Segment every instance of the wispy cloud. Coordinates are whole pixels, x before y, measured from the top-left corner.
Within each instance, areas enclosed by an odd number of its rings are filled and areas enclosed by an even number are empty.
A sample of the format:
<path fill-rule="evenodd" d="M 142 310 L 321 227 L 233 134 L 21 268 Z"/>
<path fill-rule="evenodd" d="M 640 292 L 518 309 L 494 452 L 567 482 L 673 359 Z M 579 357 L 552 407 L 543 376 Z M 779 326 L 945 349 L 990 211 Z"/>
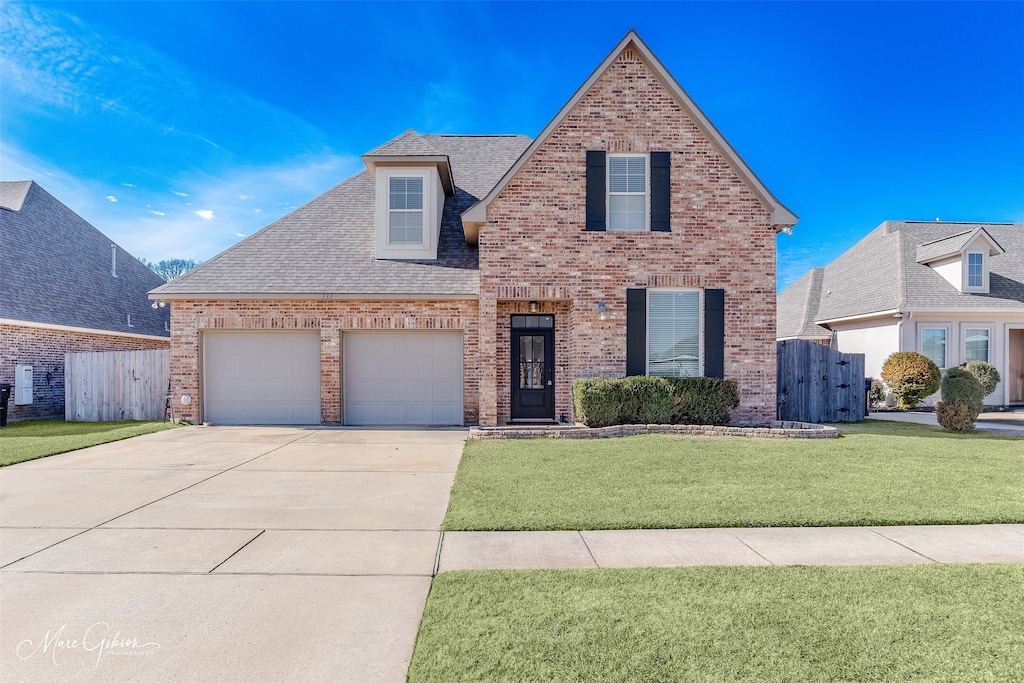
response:
<path fill-rule="evenodd" d="M 149 213 L 153 215 L 160 216 L 165 216 L 166 214 L 167 213 L 155 210 L 150 210 Z"/>
<path fill-rule="evenodd" d="M 107 201 L 112 202 L 110 203 L 115 203 L 118 201 L 116 196 L 110 195 L 106 197 Z"/>
<path fill-rule="evenodd" d="M 135 188 L 136 186 L 135 184 L 129 183 L 122 183 L 122 186 L 130 188 Z"/>
<path fill-rule="evenodd" d="M 208 221 L 213 220 L 214 216 L 214 212 L 211 210 L 205 209 L 203 210 L 198 210 L 194 212 L 196 216 Z"/>
<path fill-rule="evenodd" d="M 235 232 L 234 235 L 239 238 L 243 238 L 247 236 L 246 234 L 238 232 Z"/>
<path fill-rule="evenodd" d="M 238 196 L 240 200 L 246 200 L 251 198 L 249 196 L 245 194 L 242 194 Z"/>
<path fill-rule="evenodd" d="M 191 196 L 187 193 L 185 193 L 177 191 L 172 191 L 172 193 L 180 197 L 188 197 Z"/>

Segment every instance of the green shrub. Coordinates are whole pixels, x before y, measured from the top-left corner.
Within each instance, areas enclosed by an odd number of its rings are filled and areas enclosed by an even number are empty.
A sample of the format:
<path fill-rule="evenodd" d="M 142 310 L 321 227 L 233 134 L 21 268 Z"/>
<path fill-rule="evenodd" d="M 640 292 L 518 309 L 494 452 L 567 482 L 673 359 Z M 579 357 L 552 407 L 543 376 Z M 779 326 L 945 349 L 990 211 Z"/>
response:
<path fill-rule="evenodd" d="M 618 420 L 620 411 L 620 392 L 614 380 L 596 378 L 576 380 L 573 387 L 573 402 L 576 419 L 591 427 L 601 427 L 619 424 Z"/>
<path fill-rule="evenodd" d="M 666 424 L 671 422 L 674 410 L 672 387 L 663 377 L 632 376 L 619 380 L 620 402 L 619 416 L 620 424 Z"/>
<path fill-rule="evenodd" d="M 968 372 L 978 380 L 982 387 L 984 392 L 983 396 L 987 396 L 993 393 L 1000 381 L 1000 376 L 996 368 L 991 364 L 981 361 L 969 361 L 958 367 Z"/>
<path fill-rule="evenodd" d="M 958 368 L 951 368 L 942 379 L 941 386 L 943 401 L 954 403 L 961 403 L 969 407 L 972 424 L 983 408 L 984 389 L 979 381 L 968 371 Z"/>
<path fill-rule="evenodd" d="M 886 393 L 885 386 L 880 380 L 872 379 L 871 385 L 869 390 L 868 397 L 871 405 L 881 405 L 885 403 L 886 399 Z"/>
<path fill-rule="evenodd" d="M 635 376 L 619 379 L 583 379 L 575 381 L 573 389 L 573 402 L 576 419 L 591 427 L 600 427 L 618 424 L 725 424 L 729 421 L 729 410 L 739 405 L 739 391 L 735 381 L 710 378 L 668 378 Z"/>
<path fill-rule="evenodd" d="M 667 379 L 672 388 L 674 403 L 674 409 L 671 420 L 673 424 L 722 425 L 728 423 L 731 409 L 737 407 L 740 403 L 738 384 L 733 380 L 700 377 Z"/>
<path fill-rule="evenodd" d="M 935 393 L 940 387 L 941 374 L 936 364 L 924 355 L 914 351 L 895 352 L 887 358 L 882 368 L 882 378 L 896 397 L 898 408 L 909 409 L 917 405 L 922 399 Z"/>
<path fill-rule="evenodd" d="M 969 431 L 974 428 L 975 420 L 971 415 L 971 409 L 966 403 L 955 401 L 940 401 L 935 404 L 938 423 L 946 429 L 954 431 Z"/>

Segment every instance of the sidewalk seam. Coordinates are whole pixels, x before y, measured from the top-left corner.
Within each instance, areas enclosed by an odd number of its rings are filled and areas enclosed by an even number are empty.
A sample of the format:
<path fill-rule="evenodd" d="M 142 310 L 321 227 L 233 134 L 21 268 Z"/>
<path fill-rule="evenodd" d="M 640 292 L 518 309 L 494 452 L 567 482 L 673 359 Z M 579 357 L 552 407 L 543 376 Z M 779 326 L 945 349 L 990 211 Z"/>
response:
<path fill-rule="evenodd" d="M 939 563 L 938 561 L 928 556 L 923 553 L 881 533 L 876 527 L 867 527 L 867 529 L 878 535 L 888 541 L 906 549 L 911 552 L 927 560 L 932 563 Z"/>
<path fill-rule="evenodd" d="M 776 564 L 760 553 L 746 542 L 746 541 L 736 534 L 730 530 L 729 534 L 750 550 L 756 555 L 762 559 L 770 565 L 768 566 L 777 566 Z"/>
<path fill-rule="evenodd" d="M 434 577 L 438 575 L 441 555 L 445 532 L 442 530 L 439 535 L 431 576 Z"/>
<path fill-rule="evenodd" d="M 578 530 L 577 532 L 580 538 L 588 552 L 591 559 L 594 564 L 595 568 L 602 568 L 596 560 L 594 556 L 592 551 L 584 538 L 582 530 Z"/>

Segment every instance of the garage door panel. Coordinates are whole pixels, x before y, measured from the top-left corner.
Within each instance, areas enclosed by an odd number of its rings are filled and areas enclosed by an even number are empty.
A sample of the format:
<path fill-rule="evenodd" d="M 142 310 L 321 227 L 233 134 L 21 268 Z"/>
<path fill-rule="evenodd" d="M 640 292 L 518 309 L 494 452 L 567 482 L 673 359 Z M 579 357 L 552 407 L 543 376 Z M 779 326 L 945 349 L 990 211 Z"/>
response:
<path fill-rule="evenodd" d="M 320 422 L 320 332 L 292 331 L 240 332 L 208 332 L 204 334 L 203 359 L 203 373 L 204 419 L 217 424 L 316 424 Z"/>
<path fill-rule="evenodd" d="M 346 424 L 359 425 L 384 424 L 461 425 L 463 421 L 462 360 L 462 336 L 459 332 L 427 333 L 388 332 L 374 333 L 346 332 L 343 339 L 344 417 Z"/>

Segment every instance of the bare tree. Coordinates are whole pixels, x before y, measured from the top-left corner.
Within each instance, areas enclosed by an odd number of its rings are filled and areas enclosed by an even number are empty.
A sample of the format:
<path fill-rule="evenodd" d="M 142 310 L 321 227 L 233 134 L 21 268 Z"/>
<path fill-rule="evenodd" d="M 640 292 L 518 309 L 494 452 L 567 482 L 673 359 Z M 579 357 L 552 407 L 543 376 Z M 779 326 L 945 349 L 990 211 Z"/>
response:
<path fill-rule="evenodd" d="M 184 274 L 201 264 L 201 261 L 190 259 L 169 259 L 158 262 L 149 262 L 140 257 L 138 260 L 148 267 L 165 280 L 168 281 Z"/>

